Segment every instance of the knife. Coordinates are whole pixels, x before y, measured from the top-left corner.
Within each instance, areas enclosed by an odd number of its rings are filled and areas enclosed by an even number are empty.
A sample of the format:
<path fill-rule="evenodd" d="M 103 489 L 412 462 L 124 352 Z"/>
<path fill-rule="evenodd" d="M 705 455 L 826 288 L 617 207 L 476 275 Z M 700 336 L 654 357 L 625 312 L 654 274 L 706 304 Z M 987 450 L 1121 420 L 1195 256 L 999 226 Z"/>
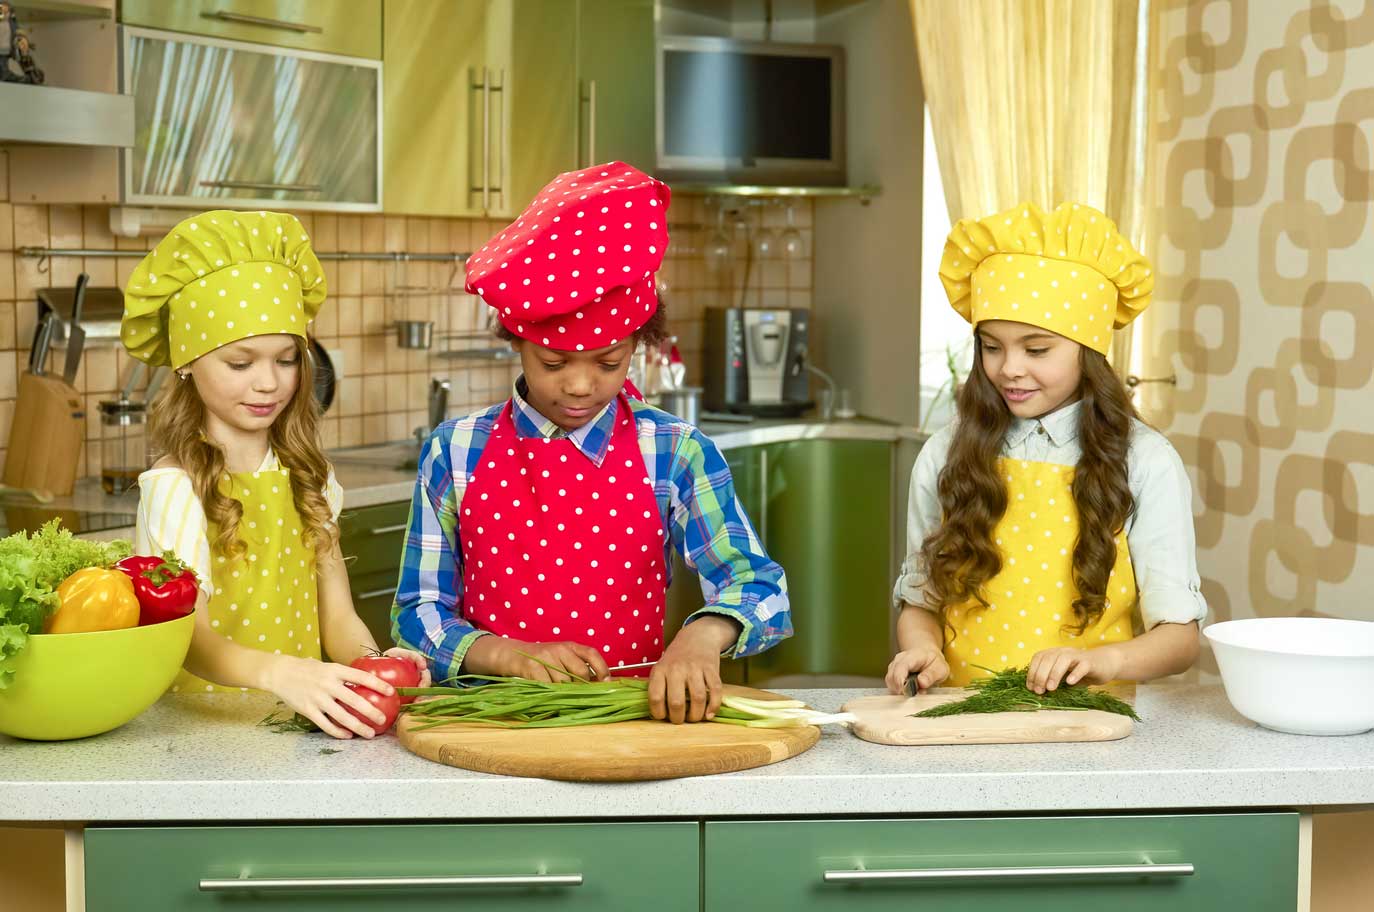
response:
<path fill-rule="evenodd" d="M 903 686 L 903 694 L 907 697 L 913 697 L 917 695 L 918 691 L 918 674 L 909 674 Z"/>
<path fill-rule="evenodd" d="M 46 362 L 52 330 L 52 326 L 55 316 L 52 311 L 48 310 L 42 314 L 36 328 L 29 359 L 30 372 L 37 377 L 46 374 Z"/>
<path fill-rule="evenodd" d="M 77 277 L 73 299 L 71 320 L 68 336 L 68 343 L 63 378 L 68 385 L 72 387 L 79 366 L 84 345 L 85 331 L 80 324 L 86 286 L 90 277 L 84 272 Z"/>

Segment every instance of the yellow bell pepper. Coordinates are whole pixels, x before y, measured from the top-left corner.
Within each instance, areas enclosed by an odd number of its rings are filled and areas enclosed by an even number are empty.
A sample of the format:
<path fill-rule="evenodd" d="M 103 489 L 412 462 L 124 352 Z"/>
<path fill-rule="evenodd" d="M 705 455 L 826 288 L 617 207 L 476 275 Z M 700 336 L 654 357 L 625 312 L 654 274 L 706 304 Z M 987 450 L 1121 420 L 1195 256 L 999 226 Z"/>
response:
<path fill-rule="evenodd" d="M 74 572 L 59 585 L 57 591 L 60 601 L 59 607 L 44 625 L 44 633 L 71 633 L 122 629 L 136 626 L 139 619 L 139 604 L 131 580 L 121 571 L 90 567 Z"/>

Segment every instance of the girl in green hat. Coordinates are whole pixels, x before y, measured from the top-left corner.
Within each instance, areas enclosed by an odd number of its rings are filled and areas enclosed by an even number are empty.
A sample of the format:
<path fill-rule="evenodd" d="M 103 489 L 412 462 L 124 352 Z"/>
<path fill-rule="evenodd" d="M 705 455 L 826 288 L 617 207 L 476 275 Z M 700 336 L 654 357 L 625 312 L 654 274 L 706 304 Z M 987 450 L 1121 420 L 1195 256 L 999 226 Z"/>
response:
<path fill-rule="evenodd" d="M 320 444 L 306 327 L 324 301 L 327 283 L 299 220 L 284 213 L 211 211 L 180 222 L 141 262 L 127 285 L 121 340 L 132 355 L 150 365 L 170 365 L 177 379 L 165 387 L 150 408 L 150 437 L 163 456 L 141 477 L 135 551 L 152 555 L 172 550 L 196 571 L 200 589 L 193 642 L 174 692 L 264 689 L 335 737 L 374 736 L 363 716 L 381 724 L 384 715 L 349 685 L 390 693 L 387 682 L 347 664 L 377 647 L 354 609 L 340 549 L 337 522 L 343 495 Z M 386 652 L 415 662 L 428 684 L 426 664 L 419 654 L 398 648 Z"/>

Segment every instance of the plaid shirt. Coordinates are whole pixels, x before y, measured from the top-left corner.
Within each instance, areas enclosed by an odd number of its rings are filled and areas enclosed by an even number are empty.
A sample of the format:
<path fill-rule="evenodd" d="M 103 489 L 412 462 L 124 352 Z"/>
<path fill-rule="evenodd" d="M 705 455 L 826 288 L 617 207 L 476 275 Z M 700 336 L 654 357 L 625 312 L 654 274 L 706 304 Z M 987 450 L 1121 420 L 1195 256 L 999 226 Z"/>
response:
<path fill-rule="evenodd" d="M 728 466 L 715 444 L 692 425 L 640 401 L 630 399 L 639 444 L 665 527 L 672 532 L 665 544 L 665 565 L 671 569 L 673 548 L 698 575 L 706 605 L 686 620 L 686 624 L 706 614 L 724 615 L 741 623 L 741 634 L 726 656 L 737 657 L 760 653 L 793 633 L 784 570 L 767 556 L 737 498 Z M 397 592 L 391 615 L 393 640 L 430 658 L 436 681 L 457 674 L 471 642 L 485 634 L 462 616 L 463 558 L 459 532 L 461 499 L 504 405 L 498 405 L 438 426 L 423 450 L 413 497 Z M 595 466 L 604 460 L 619 406 L 614 399 L 596 419 L 569 434 L 534 410 L 523 398 L 523 378 L 511 399 L 515 433 L 520 438 L 567 436 Z"/>

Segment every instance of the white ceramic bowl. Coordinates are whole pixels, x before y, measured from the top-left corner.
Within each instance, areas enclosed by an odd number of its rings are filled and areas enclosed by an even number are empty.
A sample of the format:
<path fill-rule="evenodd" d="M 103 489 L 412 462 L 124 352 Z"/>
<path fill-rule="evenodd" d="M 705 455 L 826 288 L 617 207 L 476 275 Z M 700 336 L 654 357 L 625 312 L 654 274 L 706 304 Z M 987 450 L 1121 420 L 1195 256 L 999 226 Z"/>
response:
<path fill-rule="evenodd" d="M 1228 699 L 1239 713 L 1265 727 L 1284 732 L 1309 735 L 1353 735 L 1374 729 L 1374 648 L 1374 622 L 1320 618 L 1259 618 L 1223 622 L 1203 628 L 1215 653 Z"/>

